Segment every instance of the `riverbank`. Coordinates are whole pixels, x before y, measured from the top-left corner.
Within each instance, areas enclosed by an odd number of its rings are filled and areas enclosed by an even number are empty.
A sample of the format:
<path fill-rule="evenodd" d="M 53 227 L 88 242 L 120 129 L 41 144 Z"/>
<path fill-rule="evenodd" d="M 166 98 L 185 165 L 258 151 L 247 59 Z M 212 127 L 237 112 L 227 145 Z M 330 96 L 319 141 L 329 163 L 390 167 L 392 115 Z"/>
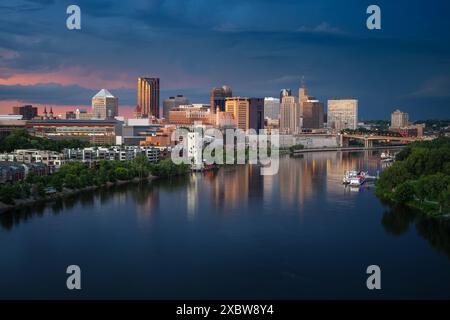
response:
<path fill-rule="evenodd" d="M 54 201 L 62 199 L 88 191 L 92 191 L 104 188 L 109 188 L 117 186 L 125 185 L 133 183 L 138 183 L 146 181 L 151 181 L 158 178 L 158 177 L 150 175 L 151 176 L 139 178 L 135 178 L 128 180 L 118 180 L 114 182 L 108 182 L 102 185 L 95 185 L 84 187 L 79 189 L 75 189 L 65 188 L 60 192 L 53 193 L 46 196 L 42 198 L 35 198 L 31 197 L 24 199 L 16 199 L 13 204 L 6 204 L 0 201 L 0 214 L 10 211 L 19 209 L 29 207 L 38 203 L 50 203 Z"/>
<path fill-rule="evenodd" d="M 396 161 L 380 175 L 380 179 L 376 182 L 376 194 L 380 198 L 388 201 L 396 206 L 404 206 L 417 209 L 429 216 L 444 216 L 450 212 L 450 138 L 443 137 L 430 141 L 415 142 L 409 145 L 396 156 Z"/>

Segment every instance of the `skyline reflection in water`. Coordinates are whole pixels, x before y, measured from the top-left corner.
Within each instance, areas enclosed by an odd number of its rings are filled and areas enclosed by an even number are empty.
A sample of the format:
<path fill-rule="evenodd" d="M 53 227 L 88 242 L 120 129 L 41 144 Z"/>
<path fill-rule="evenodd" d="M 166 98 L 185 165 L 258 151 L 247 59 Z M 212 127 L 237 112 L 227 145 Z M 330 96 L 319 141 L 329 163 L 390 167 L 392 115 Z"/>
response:
<path fill-rule="evenodd" d="M 85 275 L 85 289 L 76 297 L 91 298 L 391 298 L 450 298 L 450 226 L 448 221 L 432 220 L 410 210 L 390 207 L 376 199 L 371 183 L 359 189 L 351 189 L 342 185 L 344 171 L 353 169 L 368 170 L 372 176 L 383 169 L 379 159 L 381 151 L 360 152 L 328 152 L 306 153 L 299 157 L 281 156 L 279 174 L 272 176 L 261 176 L 259 166 L 225 166 L 218 170 L 170 179 L 157 179 L 150 182 L 102 189 L 0 215 L 0 276 L 0 297 L 73 297 L 64 288 L 65 266 L 75 263 L 80 265 Z M 383 269 L 383 292 L 376 295 L 365 288 L 365 266 L 378 263 Z"/>

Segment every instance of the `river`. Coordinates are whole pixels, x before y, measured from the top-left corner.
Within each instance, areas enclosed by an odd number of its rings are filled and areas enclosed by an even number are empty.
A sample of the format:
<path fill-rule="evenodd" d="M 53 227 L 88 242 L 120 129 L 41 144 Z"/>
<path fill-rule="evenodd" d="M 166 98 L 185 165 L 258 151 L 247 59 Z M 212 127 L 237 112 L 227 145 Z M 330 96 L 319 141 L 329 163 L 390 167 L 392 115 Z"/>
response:
<path fill-rule="evenodd" d="M 157 180 L 142 184 L 134 184 L 79 194 L 66 199 L 0 215 L 0 298 L 142 298 L 165 299 L 208 298 L 248 298 L 333 299 L 450 298 L 450 228 L 448 222 L 428 219 L 411 210 L 394 209 L 380 202 L 374 194 L 374 186 L 368 183 L 361 189 L 352 189 L 341 184 L 345 169 L 367 169 L 373 176 L 383 169 L 379 159 L 380 151 L 307 153 L 298 157 L 281 156 L 279 174 L 272 176 L 261 176 L 257 166 L 224 167 L 218 170 L 169 180 Z M 80 266 L 82 289 L 69 291 L 66 287 L 66 267 L 73 264 Z M 366 286 L 366 267 L 377 264 L 381 269 L 381 290 L 368 290 Z"/>

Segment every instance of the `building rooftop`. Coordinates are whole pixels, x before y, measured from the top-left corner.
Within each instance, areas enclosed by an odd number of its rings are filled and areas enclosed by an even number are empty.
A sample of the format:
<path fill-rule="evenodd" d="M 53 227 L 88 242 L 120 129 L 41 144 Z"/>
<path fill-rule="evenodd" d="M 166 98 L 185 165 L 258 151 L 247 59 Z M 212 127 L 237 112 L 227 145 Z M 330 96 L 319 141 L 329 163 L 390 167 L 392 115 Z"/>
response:
<path fill-rule="evenodd" d="M 101 89 L 93 98 L 101 97 L 102 98 L 116 98 L 106 89 Z"/>
<path fill-rule="evenodd" d="M 70 124 L 79 123 L 88 123 L 86 124 L 93 123 L 117 123 L 121 122 L 114 119 L 92 119 L 94 120 L 86 119 L 34 119 L 27 122 L 32 124 L 35 123 L 66 123 Z"/>

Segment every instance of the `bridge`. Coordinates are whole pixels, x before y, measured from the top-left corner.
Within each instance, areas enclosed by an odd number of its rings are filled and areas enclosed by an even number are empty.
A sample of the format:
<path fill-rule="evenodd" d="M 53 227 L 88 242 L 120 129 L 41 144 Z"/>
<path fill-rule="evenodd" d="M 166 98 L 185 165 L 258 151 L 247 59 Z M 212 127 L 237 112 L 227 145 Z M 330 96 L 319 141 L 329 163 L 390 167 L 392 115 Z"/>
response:
<path fill-rule="evenodd" d="M 371 148 L 373 145 L 373 141 L 382 141 L 387 142 L 396 141 L 405 144 L 416 141 L 420 141 L 424 139 L 421 137 L 414 137 L 392 136 L 375 135 L 369 134 L 362 135 L 354 134 L 344 134 L 346 133 L 340 135 L 340 143 L 342 147 L 348 146 L 349 140 L 360 140 L 364 142 L 364 148 Z"/>

